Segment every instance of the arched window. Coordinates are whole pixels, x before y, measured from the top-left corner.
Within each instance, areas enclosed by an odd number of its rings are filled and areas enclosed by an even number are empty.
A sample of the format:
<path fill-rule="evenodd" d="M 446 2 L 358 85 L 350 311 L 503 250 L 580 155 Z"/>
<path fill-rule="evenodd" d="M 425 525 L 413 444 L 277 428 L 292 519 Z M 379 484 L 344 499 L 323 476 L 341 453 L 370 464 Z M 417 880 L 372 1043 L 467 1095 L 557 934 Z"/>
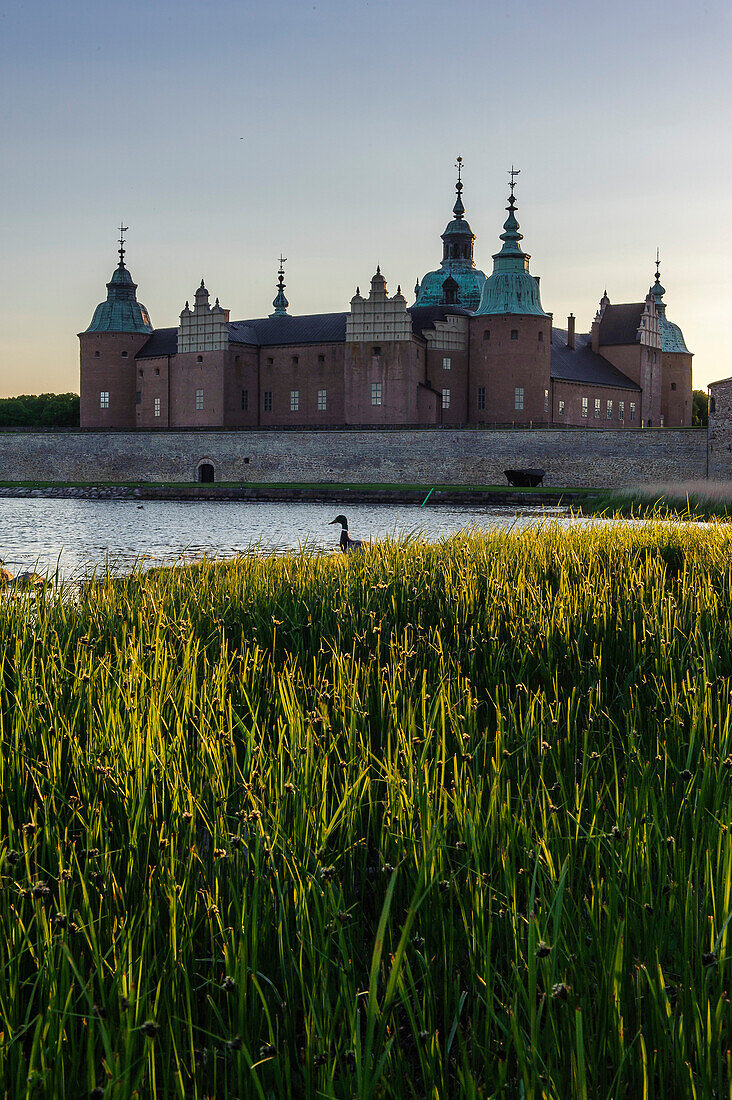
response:
<path fill-rule="evenodd" d="M 510 334 L 510 338 L 513 342 L 513 340 L 518 340 L 518 330 L 514 329 L 512 329 Z"/>
<path fill-rule="evenodd" d="M 490 340 L 490 329 L 485 329 L 483 333 L 483 341 L 486 342 Z"/>

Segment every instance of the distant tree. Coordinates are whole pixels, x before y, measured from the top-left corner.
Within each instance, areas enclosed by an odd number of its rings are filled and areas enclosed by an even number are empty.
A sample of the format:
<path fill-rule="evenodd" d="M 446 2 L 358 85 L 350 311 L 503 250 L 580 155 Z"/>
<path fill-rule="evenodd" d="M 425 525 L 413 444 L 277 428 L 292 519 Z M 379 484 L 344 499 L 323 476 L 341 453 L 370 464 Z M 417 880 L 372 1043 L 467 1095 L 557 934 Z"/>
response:
<path fill-rule="evenodd" d="M 0 427 L 78 427 L 80 422 L 80 397 L 73 393 L 54 394 L 48 393 L 39 395 L 22 395 L 10 398 L 0 399 Z"/>
<path fill-rule="evenodd" d="M 693 390 L 692 422 L 693 426 L 707 426 L 708 422 L 708 395 L 705 391 L 699 390 Z"/>

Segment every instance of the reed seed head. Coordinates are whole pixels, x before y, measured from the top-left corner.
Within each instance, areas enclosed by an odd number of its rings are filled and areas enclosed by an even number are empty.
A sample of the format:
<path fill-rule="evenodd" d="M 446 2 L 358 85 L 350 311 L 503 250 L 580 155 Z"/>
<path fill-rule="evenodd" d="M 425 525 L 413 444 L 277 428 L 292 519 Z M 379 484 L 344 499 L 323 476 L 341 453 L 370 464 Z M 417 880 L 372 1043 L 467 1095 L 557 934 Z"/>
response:
<path fill-rule="evenodd" d="M 230 976 L 226 976 L 223 980 L 221 987 L 223 991 L 227 993 L 231 993 L 235 991 L 237 987 L 234 979 Z"/>
<path fill-rule="evenodd" d="M 544 941 L 540 941 L 537 947 L 536 954 L 537 958 L 543 958 L 547 957 L 550 953 L 551 949 L 549 945 Z"/>
<path fill-rule="evenodd" d="M 153 1020 L 147 1020 L 140 1026 L 140 1030 L 147 1038 L 154 1039 L 160 1031 L 160 1026 Z"/>

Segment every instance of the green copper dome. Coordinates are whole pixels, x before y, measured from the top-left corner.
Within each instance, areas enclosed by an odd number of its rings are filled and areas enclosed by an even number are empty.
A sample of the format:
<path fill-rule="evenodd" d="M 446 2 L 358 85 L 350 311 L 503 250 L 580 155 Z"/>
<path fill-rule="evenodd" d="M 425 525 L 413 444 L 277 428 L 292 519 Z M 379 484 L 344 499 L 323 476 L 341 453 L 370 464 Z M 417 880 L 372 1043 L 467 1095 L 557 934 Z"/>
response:
<path fill-rule="evenodd" d="M 450 221 L 441 237 L 443 244 L 443 258 L 439 269 L 427 273 L 421 282 L 415 286 L 415 307 L 455 304 L 471 310 L 477 309 L 486 274 L 476 268 L 473 257 L 474 235 L 469 224 L 464 218 L 464 207 L 461 195 L 463 185 L 459 174 L 456 186 L 457 197 L 453 210 L 454 218 Z M 463 161 L 459 157 L 458 164 L 460 169 Z"/>
<path fill-rule="evenodd" d="M 686 346 L 682 332 L 679 326 L 669 321 L 666 317 L 666 305 L 663 301 L 665 289 L 660 282 L 660 275 L 657 270 L 655 284 L 650 288 L 654 298 L 656 311 L 658 318 L 659 329 L 662 350 L 668 352 L 675 352 L 691 354 Z"/>
<path fill-rule="evenodd" d="M 494 265 L 492 274 L 486 279 L 476 315 L 510 314 L 547 316 L 541 305 L 538 280 L 529 272 L 530 255 L 521 250 L 519 243 L 523 238 L 515 214 L 516 206 L 512 183 L 512 190 L 509 198 L 508 217 L 504 225 L 504 232 L 499 238 L 504 242 L 500 252 L 493 255 Z"/>
<path fill-rule="evenodd" d="M 137 287 L 124 263 L 124 247 L 121 243 L 119 264 L 107 286 L 107 299 L 97 306 L 87 332 L 151 333 L 153 330 L 147 310 L 136 298 Z"/>

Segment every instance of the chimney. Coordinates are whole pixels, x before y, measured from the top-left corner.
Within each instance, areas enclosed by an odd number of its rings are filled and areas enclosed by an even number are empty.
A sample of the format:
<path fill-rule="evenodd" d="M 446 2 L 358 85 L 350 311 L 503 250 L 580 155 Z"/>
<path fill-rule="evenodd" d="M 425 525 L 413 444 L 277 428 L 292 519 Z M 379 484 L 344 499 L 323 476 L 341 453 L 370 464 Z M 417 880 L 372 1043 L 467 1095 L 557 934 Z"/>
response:
<path fill-rule="evenodd" d="M 571 350 L 575 350 L 575 317 L 571 312 L 568 318 L 567 347 Z"/>

